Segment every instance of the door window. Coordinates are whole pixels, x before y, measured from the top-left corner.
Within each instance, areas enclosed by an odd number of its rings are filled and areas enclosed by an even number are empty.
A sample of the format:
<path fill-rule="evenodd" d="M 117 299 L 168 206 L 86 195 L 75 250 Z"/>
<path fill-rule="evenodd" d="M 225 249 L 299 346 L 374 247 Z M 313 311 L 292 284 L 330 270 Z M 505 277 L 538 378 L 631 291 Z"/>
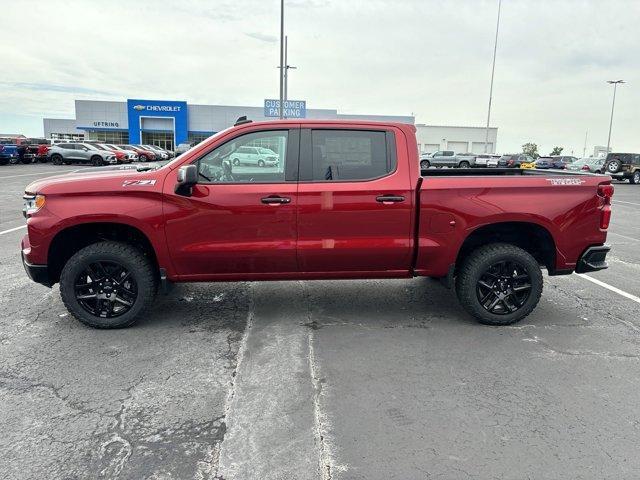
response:
<path fill-rule="evenodd" d="M 268 131 L 251 133 L 239 136 L 219 146 L 199 159 L 197 163 L 200 183 L 277 183 L 285 181 L 285 170 L 288 136 L 288 130 Z M 242 163 L 246 156 L 254 153 L 255 149 L 250 147 L 263 147 L 267 152 L 261 155 L 250 163 Z"/>
<path fill-rule="evenodd" d="M 312 181 L 366 180 L 381 177 L 395 170 L 395 158 L 388 154 L 386 131 L 332 130 L 313 130 L 311 134 L 312 154 Z"/>

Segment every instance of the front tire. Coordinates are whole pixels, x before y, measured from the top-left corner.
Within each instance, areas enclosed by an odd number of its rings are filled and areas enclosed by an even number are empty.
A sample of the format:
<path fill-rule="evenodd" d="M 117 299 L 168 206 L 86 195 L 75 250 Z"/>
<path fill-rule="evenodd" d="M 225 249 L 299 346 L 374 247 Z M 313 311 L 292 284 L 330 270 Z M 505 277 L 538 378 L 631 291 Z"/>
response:
<path fill-rule="evenodd" d="M 265 162 L 263 160 L 259 160 L 258 162 L 258 166 L 261 167 L 265 167 Z"/>
<path fill-rule="evenodd" d="M 538 303 L 543 289 L 542 273 L 538 263 L 532 255 L 515 245 L 500 243 L 494 243 L 479 248 L 470 253 L 460 268 L 456 283 L 457 295 L 464 309 L 481 323 L 489 325 L 509 325 L 519 321 L 531 313 Z"/>
<path fill-rule="evenodd" d="M 92 164 L 97 167 L 103 165 L 103 160 L 101 156 L 96 155 L 92 157 L 91 158 Z"/>
<path fill-rule="evenodd" d="M 420 160 L 420 165 L 421 169 L 427 169 L 431 166 L 429 161 L 427 160 L 422 160 L 421 162 Z"/>
<path fill-rule="evenodd" d="M 157 290 L 155 270 L 148 258 L 138 249 L 130 245 L 113 241 L 105 241 L 90 245 L 76 252 L 65 264 L 60 277 L 60 292 L 63 302 L 68 310 L 77 320 L 91 327 L 107 329 L 128 327 L 144 314 L 153 302 Z"/>
<path fill-rule="evenodd" d="M 235 158 L 232 160 L 232 164 L 235 166 L 239 166 L 240 164 L 240 160 L 237 158 Z"/>

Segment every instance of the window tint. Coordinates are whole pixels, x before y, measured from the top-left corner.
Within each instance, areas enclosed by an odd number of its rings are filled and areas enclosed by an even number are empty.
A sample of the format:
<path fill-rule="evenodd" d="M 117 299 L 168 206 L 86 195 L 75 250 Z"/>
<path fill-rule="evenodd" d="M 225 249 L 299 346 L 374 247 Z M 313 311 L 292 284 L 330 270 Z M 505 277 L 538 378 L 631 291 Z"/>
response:
<path fill-rule="evenodd" d="M 76 145 L 74 144 L 68 143 L 70 144 L 63 144 L 60 146 L 66 149 L 72 150 L 76 149 Z"/>
<path fill-rule="evenodd" d="M 381 177 L 394 170 L 395 166 L 387 155 L 386 138 L 384 131 L 331 130 L 312 130 L 312 153 L 313 181 L 363 180 Z"/>
<path fill-rule="evenodd" d="M 444 154 L 446 156 L 454 156 L 454 152 L 452 151 L 445 151 Z"/>
<path fill-rule="evenodd" d="M 285 181 L 285 168 L 288 137 L 288 131 L 270 131 L 250 133 L 235 138 L 218 147 L 199 159 L 197 163 L 200 183 L 269 183 Z M 269 154 L 251 155 L 246 155 L 255 153 L 255 149 L 249 147 L 263 147 L 269 150 Z"/>

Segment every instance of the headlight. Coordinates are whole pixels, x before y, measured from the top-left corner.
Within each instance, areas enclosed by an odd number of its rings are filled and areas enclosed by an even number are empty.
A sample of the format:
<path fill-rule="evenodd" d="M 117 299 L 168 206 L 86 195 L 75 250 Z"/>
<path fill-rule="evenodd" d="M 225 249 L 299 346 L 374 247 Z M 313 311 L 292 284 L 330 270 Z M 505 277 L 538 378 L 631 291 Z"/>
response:
<path fill-rule="evenodd" d="M 24 201 L 23 214 L 26 217 L 32 215 L 41 209 L 45 204 L 45 196 L 40 194 L 35 195 L 31 194 L 26 194 L 22 197 Z"/>

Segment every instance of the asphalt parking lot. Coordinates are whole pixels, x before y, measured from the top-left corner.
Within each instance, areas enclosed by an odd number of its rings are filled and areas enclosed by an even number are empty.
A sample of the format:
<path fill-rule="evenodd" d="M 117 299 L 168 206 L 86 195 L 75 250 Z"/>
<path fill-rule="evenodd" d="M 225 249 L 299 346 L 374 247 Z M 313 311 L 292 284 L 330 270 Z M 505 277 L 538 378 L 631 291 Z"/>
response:
<path fill-rule="evenodd" d="M 178 285 L 169 296 L 160 296 L 150 316 L 129 329 L 110 331 L 91 330 L 70 317 L 59 299 L 57 286 L 50 290 L 29 281 L 20 263 L 19 240 L 25 232 L 21 196 L 26 183 L 54 172 L 78 169 L 41 164 L 0 167 L 0 477 L 11 479 L 349 479 L 604 479 L 637 478 L 640 467 L 640 405 L 637 401 L 640 367 L 640 186 L 617 183 L 608 242 L 612 245 L 608 270 L 583 276 L 545 278 L 545 289 L 539 307 L 521 323 L 510 327 L 481 327 L 464 313 L 453 293 L 429 279 L 387 281 L 238 283 Z"/>

